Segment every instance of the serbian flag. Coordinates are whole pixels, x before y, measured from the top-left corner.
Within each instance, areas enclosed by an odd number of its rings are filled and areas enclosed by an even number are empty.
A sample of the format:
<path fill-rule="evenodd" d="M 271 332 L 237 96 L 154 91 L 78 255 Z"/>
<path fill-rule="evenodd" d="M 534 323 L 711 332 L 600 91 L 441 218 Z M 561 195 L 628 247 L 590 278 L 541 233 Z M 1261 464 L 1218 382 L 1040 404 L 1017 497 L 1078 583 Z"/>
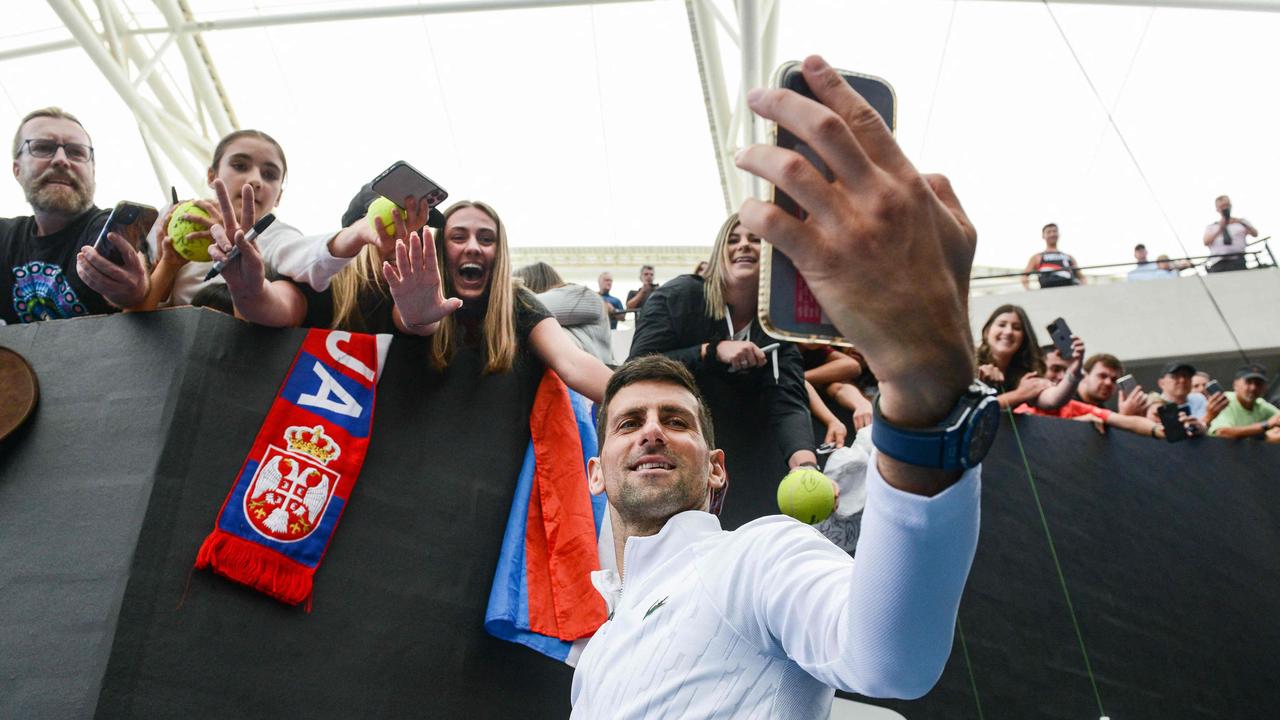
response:
<path fill-rule="evenodd" d="M 314 329 L 308 332 L 219 513 L 214 528 L 198 552 L 195 569 L 210 567 L 217 573 L 292 605 L 310 601 L 315 573 L 323 559 L 362 468 L 370 440 L 373 418 L 377 371 L 387 343 L 379 336 Z"/>
<path fill-rule="evenodd" d="M 531 439 L 517 483 L 485 619 L 485 630 L 497 638 L 519 643 L 570 665 L 577 656 L 573 642 L 591 636 L 607 618 L 604 601 L 591 584 L 590 573 L 601 568 L 598 540 L 605 509 L 604 495 L 592 497 L 587 487 L 586 461 L 596 455 L 597 441 L 589 400 L 569 389 L 551 370 L 547 370 L 538 388 L 530 418 Z"/>

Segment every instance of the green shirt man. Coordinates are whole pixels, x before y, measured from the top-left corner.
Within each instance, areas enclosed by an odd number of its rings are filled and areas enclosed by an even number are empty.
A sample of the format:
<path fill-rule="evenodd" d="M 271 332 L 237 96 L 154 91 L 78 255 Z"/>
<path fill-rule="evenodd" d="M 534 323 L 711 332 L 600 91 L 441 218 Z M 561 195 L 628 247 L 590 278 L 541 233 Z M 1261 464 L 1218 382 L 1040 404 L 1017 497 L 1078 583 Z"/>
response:
<path fill-rule="evenodd" d="M 1236 373 L 1233 385 L 1234 391 L 1226 393 L 1228 405 L 1212 422 L 1209 429 L 1211 435 L 1228 438 L 1264 437 L 1269 441 L 1280 441 L 1280 409 L 1262 398 L 1267 388 L 1266 369 L 1259 365 L 1251 364 L 1240 368 Z"/>

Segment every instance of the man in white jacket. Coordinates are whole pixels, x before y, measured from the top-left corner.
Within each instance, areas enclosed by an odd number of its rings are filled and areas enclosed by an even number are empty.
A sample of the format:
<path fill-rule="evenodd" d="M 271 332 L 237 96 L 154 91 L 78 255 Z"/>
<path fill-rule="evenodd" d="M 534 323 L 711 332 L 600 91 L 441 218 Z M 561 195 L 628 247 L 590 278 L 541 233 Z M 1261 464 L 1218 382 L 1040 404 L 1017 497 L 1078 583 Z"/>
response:
<path fill-rule="evenodd" d="M 981 461 L 998 427 L 998 409 L 989 391 L 977 384 L 967 318 L 967 288 L 976 235 L 945 178 L 917 174 L 877 115 L 824 61 L 811 56 L 802 70 L 820 104 L 784 90 L 752 91 L 747 97 L 752 110 L 791 129 L 823 158 L 836 177 L 829 182 L 796 152 L 757 145 L 738 155 L 739 166 L 777 184 L 810 212 L 802 222 L 773 205 L 749 199 L 740 211 L 742 223 L 787 252 L 838 329 L 865 353 L 880 382 L 862 533 L 856 562 L 809 527 L 785 517 L 765 517 L 731 532 L 722 531 L 709 503 L 726 485 L 723 451 L 715 449 L 713 429 L 688 372 L 660 357 L 639 358 L 620 369 L 609 382 L 599 417 L 600 454 L 588 466 L 592 493 L 607 492 L 619 572 L 601 571 L 593 577 L 611 616 L 589 642 L 577 666 L 572 691 L 574 718 L 826 718 L 836 687 L 874 696 L 919 697 L 935 684 L 950 653 L 958 604 L 977 543 Z M 908 307 L 930 307 L 930 313 L 903 313 Z M 939 269 L 922 278 L 919 266 Z"/>

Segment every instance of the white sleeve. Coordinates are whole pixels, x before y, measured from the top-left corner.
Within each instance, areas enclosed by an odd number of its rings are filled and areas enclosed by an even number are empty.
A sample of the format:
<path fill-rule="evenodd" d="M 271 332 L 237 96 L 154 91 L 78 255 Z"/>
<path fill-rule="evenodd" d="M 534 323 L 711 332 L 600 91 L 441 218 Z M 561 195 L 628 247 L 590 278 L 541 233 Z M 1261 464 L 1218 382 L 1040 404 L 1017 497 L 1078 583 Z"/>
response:
<path fill-rule="evenodd" d="M 333 277 L 341 271 L 354 258 L 339 258 L 332 256 L 328 249 L 328 242 L 335 236 L 336 232 L 305 236 L 290 226 L 286 226 L 285 231 L 278 234 L 264 250 L 264 261 L 279 274 L 310 285 L 317 293 L 327 289 Z"/>
<path fill-rule="evenodd" d="M 750 554 L 740 566 L 750 568 L 745 577 L 730 581 L 726 617 L 767 652 L 786 655 L 816 679 L 830 686 L 874 697 L 917 698 L 936 685 L 950 655 L 958 607 L 977 544 L 979 521 L 980 468 L 969 470 L 956 484 L 932 498 L 905 493 L 887 485 L 879 473 L 874 452 L 868 467 L 866 505 L 855 561 L 811 528 L 800 526 L 746 549 Z M 742 593 L 752 598 L 742 603 Z"/>

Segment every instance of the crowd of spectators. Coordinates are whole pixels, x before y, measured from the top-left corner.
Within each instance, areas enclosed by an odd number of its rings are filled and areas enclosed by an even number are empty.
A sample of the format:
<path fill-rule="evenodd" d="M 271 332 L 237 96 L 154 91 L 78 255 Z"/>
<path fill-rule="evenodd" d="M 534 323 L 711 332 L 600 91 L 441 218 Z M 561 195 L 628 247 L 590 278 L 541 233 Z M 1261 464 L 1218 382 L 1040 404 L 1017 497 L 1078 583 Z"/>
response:
<path fill-rule="evenodd" d="M 1229 196 L 1223 195 L 1215 198 L 1215 208 L 1219 216 L 1205 228 L 1202 239 L 1208 254 L 1203 263 L 1206 272 L 1213 273 L 1248 270 L 1248 237 L 1258 237 L 1258 230 L 1246 219 L 1235 216 Z M 1045 248 L 1031 256 L 1019 278 L 1024 289 L 1031 289 L 1031 277 L 1036 277 L 1039 288 L 1044 289 L 1085 284 L 1087 280 L 1075 258 L 1059 249 L 1059 229 L 1057 223 L 1048 223 L 1041 229 Z M 1182 271 L 1196 267 L 1190 259 L 1171 260 L 1167 254 L 1161 254 L 1151 261 L 1146 245 L 1141 242 L 1134 247 L 1135 267 L 1127 273 L 1127 281 L 1146 281 L 1179 277 Z"/>
<path fill-rule="evenodd" d="M 660 285 L 650 264 L 639 269 L 640 286 L 622 299 L 612 296 L 613 277 L 602 272 L 595 289 L 568 283 L 546 262 L 511 269 L 506 231 L 497 210 L 479 201 L 461 201 L 440 212 L 416 198 L 405 198 L 390 227 L 365 217 L 377 196 L 368 185 L 360 189 L 334 229 L 310 235 L 279 220 L 252 242 L 244 237 L 249 227 L 280 205 L 288 168 L 283 147 L 264 132 L 245 130 L 224 137 L 210 158 L 207 179 L 217 201 L 196 200 L 203 213 L 185 215 L 211 243 L 210 262 L 188 261 L 178 254 L 165 230 L 178 202 L 164 209 L 145 246 L 136 250 L 116 232 L 107 238 L 124 255 L 123 265 L 112 262 L 93 246 L 109 212 L 94 206 L 94 157 L 91 139 L 74 115 L 49 107 L 24 117 L 13 140 L 14 172 L 31 206 L 32 216 L 0 219 L 2 321 L 16 323 L 182 305 L 204 305 L 268 327 L 302 326 L 430 336 L 432 365 L 443 371 L 461 346 L 484 352 L 486 373 L 505 373 L 526 350 L 553 370 L 571 387 L 598 402 L 615 362 L 611 331 L 627 313 L 636 316 L 629 356 L 661 353 L 683 364 L 696 378 L 729 453 L 730 476 L 775 480 L 791 468 L 817 465 L 819 446 L 843 446 L 872 423 L 876 376 L 857 350 L 773 341 L 756 319 L 761 243 L 731 215 L 722 226 L 708 260 Z M 1177 407 L 1176 423 L 1191 437 L 1252 438 L 1280 443 L 1280 411 L 1266 400 L 1267 370 L 1255 364 L 1241 367 L 1226 390 L 1184 361 L 1167 365 L 1150 395 L 1128 377 L 1121 359 L 1106 353 L 1087 354 L 1083 339 L 1073 336 L 1069 358 L 1040 343 L 1025 311 L 1014 304 L 998 307 L 983 325 L 974 350 L 980 378 L 997 389 L 1000 406 L 1008 411 L 1091 423 L 1102 433 L 1112 428 L 1160 440 L 1172 430 L 1165 406 Z M 1209 271 L 1236 269 L 1246 236 L 1258 233 L 1247 221 L 1233 216 L 1228 197 L 1217 200 L 1221 219 L 1206 230 L 1205 241 L 1215 256 Z M 1024 284 L 1033 273 L 1044 288 L 1085 282 L 1075 258 L 1059 249 L 1059 228 L 1051 223 L 1041 231 L 1046 246 L 1028 261 Z M 1174 275 L 1182 265 L 1147 260 L 1146 247 L 1136 247 L 1133 280 Z M 768 498 L 773 489 L 744 482 L 737 493 Z M 228 262 L 220 276 L 204 279 L 213 260 Z"/>

